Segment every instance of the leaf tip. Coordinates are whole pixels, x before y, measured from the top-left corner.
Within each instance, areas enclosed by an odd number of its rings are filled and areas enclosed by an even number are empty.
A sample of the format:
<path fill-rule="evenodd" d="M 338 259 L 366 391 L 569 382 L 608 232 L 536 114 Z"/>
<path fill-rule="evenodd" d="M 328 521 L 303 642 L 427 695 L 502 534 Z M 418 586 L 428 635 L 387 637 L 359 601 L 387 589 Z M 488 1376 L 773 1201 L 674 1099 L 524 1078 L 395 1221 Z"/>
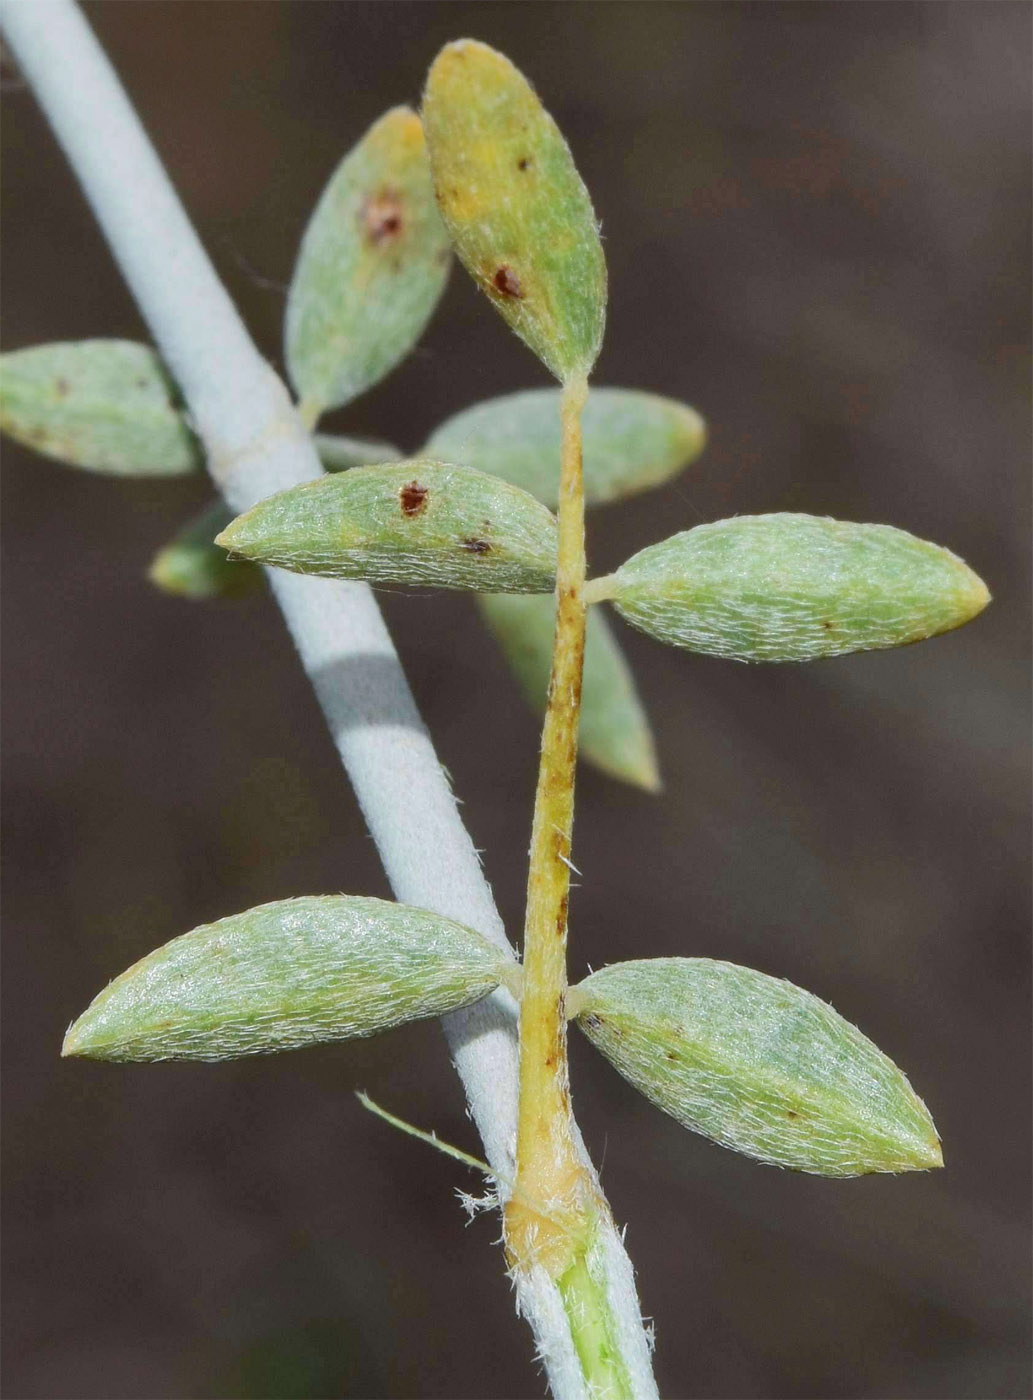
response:
<path fill-rule="evenodd" d="M 967 582 L 968 586 L 964 593 L 962 605 L 963 616 L 961 621 L 966 622 L 971 620 L 983 612 L 992 600 L 992 595 L 986 583 L 973 570 L 967 568 Z"/>
<path fill-rule="evenodd" d="M 930 1113 L 923 1101 L 915 1096 L 920 1118 L 920 1129 L 909 1141 L 905 1162 L 901 1170 L 925 1171 L 943 1168 L 944 1162 L 941 1142 Z"/>
<path fill-rule="evenodd" d="M 236 517 L 215 536 L 213 543 L 231 554 L 244 554 L 247 528 L 246 523 L 248 512 L 243 515 Z"/>
<path fill-rule="evenodd" d="M 96 1036 L 96 1028 L 91 1026 L 91 1008 L 90 1007 L 70 1025 L 63 1039 L 60 1052 L 61 1058 L 104 1058 L 104 1051 Z"/>

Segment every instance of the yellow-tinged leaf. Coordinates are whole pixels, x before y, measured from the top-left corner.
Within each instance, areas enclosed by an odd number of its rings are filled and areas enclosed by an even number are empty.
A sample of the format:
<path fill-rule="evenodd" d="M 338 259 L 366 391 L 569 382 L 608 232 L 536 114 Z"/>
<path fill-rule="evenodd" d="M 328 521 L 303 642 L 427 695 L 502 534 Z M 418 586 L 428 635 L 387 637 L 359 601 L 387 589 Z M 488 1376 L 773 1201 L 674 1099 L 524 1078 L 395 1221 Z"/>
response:
<path fill-rule="evenodd" d="M 604 329 L 606 294 L 605 263 L 592 204 L 563 136 L 523 75 L 501 54 L 477 41 L 461 40 L 444 47 L 431 68 L 424 97 L 423 118 L 438 204 L 460 260 L 511 326 L 561 381 L 588 374 L 598 354 Z"/>

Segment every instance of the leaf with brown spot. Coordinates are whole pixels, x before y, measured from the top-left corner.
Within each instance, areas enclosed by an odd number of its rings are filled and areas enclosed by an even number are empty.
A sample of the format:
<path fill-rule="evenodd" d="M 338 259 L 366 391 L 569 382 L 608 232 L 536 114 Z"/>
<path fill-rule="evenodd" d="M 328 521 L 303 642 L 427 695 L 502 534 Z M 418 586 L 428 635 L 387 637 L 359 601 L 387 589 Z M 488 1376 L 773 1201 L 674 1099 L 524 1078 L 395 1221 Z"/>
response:
<path fill-rule="evenodd" d="M 606 269 L 594 211 L 566 141 L 524 77 L 506 57 L 480 42 L 462 40 L 444 47 L 429 72 L 423 107 L 429 154 L 441 211 L 461 261 L 515 331 L 561 381 L 589 373 L 599 353 L 605 321 Z"/>
<path fill-rule="evenodd" d="M 124 340 L 98 339 L 40 345 L 0 355 L 0 428 L 11 437 L 56 460 L 91 471 L 119 476 L 150 477 L 179 475 L 199 470 L 205 459 L 199 442 L 186 421 L 173 383 L 155 351 L 146 345 Z"/>
<path fill-rule="evenodd" d="M 403 583 L 494 592 L 547 593 L 554 587 L 557 522 L 548 510 L 527 493 L 494 477 L 460 466 L 422 458 L 388 464 L 361 467 L 284 491 L 262 502 L 230 524 L 217 539 L 220 546 L 236 555 L 296 572 L 385 583 Z"/>
<path fill-rule="evenodd" d="M 289 378 L 315 418 L 322 411 L 343 405 L 380 380 L 409 352 L 424 330 L 447 280 L 449 243 L 434 200 L 421 123 L 412 110 L 401 106 L 386 113 L 341 162 L 321 196 L 303 237 L 287 303 L 285 344 Z"/>

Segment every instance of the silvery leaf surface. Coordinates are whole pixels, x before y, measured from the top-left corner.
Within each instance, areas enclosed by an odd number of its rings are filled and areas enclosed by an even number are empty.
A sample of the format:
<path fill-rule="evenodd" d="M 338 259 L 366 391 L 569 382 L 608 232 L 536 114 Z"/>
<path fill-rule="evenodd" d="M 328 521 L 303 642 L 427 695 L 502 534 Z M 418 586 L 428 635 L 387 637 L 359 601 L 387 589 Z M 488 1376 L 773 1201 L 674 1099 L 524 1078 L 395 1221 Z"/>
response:
<path fill-rule="evenodd" d="M 903 1074 L 871 1041 L 826 1003 L 790 983 L 738 965 L 702 958 L 662 958 L 613 964 L 592 974 L 570 992 L 581 1029 L 627 1080 L 680 1123 L 722 1145 L 765 1162 L 800 1171 L 834 1177 L 928 1169 L 943 1165 L 939 1142 L 930 1114 Z"/>
<path fill-rule="evenodd" d="M 701 653 L 745 661 L 772 662 L 803 661 L 908 644 L 956 628 L 980 613 L 991 598 L 983 581 L 955 554 L 891 526 L 849 523 L 798 513 L 735 517 L 683 532 L 634 554 L 608 581 L 607 594 L 622 617 L 658 640 Z"/>
<path fill-rule="evenodd" d="M 69 1030 L 62 1054 L 122 1061 L 176 1059 L 212 1061 L 367 1036 L 402 1023 L 451 1011 L 479 999 L 497 986 L 510 960 L 479 934 L 437 914 L 378 899 L 337 895 L 281 900 L 198 928 L 158 948 L 109 984 Z"/>
<path fill-rule="evenodd" d="M 238 518 L 217 538 L 220 545 L 237 555 L 293 571 L 331 577 L 497 592 L 548 592 L 554 585 L 557 528 L 550 512 L 527 493 L 498 479 L 460 466 L 423 459 L 402 462 L 358 468 L 278 493 Z"/>

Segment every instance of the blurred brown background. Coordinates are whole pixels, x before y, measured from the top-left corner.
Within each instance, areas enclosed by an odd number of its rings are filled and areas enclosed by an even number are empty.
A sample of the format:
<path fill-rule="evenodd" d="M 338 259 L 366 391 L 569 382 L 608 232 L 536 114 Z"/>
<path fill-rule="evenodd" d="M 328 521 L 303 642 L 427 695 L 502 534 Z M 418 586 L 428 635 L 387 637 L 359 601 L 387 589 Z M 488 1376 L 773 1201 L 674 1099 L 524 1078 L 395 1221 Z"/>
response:
<path fill-rule="evenodd" d="M 573 907 L 573 973 L 620 957 L 686 953 L 735 959 L 799 982 L 832 1002 L 903 1066 L 936 1115 L 949 1167 L 937 1176 L 826 1182 L 755 1165 L 689 1135 L 646 1104 L 581 1043 L 573 1047 L 578 1112 L 639 1270 L 643 1308 L 657 1320 L 659 1382 L 666 1397 L 1007 1397 L 1028 1395 L 1028 952 L 1029 6 L 1018 4 L 208 4 L 87 5 L 257 341 L 278 364 L 284 286 L 308 211 L 342 153 L 386 106 L 418 99 L 424 70 L 443 41 L 469 33 L 504 49 L 533 79 L 570 141 L 603 223 L 613 294 L 598 382 L 645 387 L 691 401 L 713 429 L 708 454 L 673 487 L 591 517 L 590 558 L 600 572 L 659 535 L 736 512 L 799 510 L 896 524 L 957 550 L 989 581 L 996 602 L 972 627 L 920 647 L 794 668 L 752 668 L 681 655 L 621 630 L 657 730 L 667 792 L 652 800 L 583 771 L 575 855 L 584 877 Z M 219 1067 L 113 1067 L 58 1061 L 62 1031 L 109 977 L 171 935 L 260 901 L 306 892 L 388 893 L 377 860 L 278 617 L 267 599 L 199 607 L 157 595 L 142 577 L 153 550 L 207 496 L 203 483 L 123 484 L 76 473 L 6 446 L 6 1393 L 13 1397 L 522 1397 L 544 1390 L 514 1311 L 491 1218 L 465 1228 L 453 1189 L 477 1187 L 459 1168 L 365 1116 L 350 1095 L 355 1086 L 470 1150 L 476 1146 L 437 1026 L 423 1025 L 373 1042 Z M 519 930 L 537 731 L 467 599 L 389 595 L 382 602 L 511 931 Z M 129 297 L 29 94 L 8 68 L 3 100 L 4 344 L 144 333 Z M 408 365 L 331 424 L 416 447 L 435 423 L 468 402 L 546 379 L 459 271 L 425 341 Z"/>

